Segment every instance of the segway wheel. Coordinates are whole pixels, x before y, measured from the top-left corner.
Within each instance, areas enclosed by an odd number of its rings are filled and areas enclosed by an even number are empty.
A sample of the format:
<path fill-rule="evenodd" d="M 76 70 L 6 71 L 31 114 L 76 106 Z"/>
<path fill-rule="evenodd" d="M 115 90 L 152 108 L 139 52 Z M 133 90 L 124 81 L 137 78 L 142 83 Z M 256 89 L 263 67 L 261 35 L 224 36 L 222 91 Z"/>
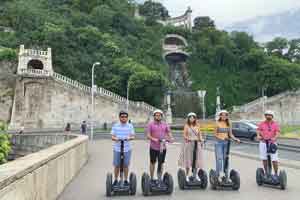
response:
<path fill-rule="evenodd" d="M 280 188 L 283 190 L 285 190 L 287 185 L 287 176 L 285 171 L 283 170 L 281 170 L 279 174 Z"/>
<path fill-rule="evenodd" d="M 215 190 L 217 189 L 218 179 L 217 181 L 218 176 L 217 178 L 217 172 L 215 170 L 211 169 L 209 173 L 209 178 L 210 184 L 212 189 Z"/>
<path fill-rule="evenodd" d="M 141 182 L 142 180 L 141 186 L 142 184 L 142 192 L 144 196 L 149 196 L 150 194 L 150 177 L 147 173 L 143 173 L 142 178 Z"/>
<path fill-rule="evenodd" d="M 234 170 L 231 170 L 230 174 L 230 178 L 232 182 L 233 186 L 232 184 L 232 189 L 235 190 L 239 190 L 240 186 L 240 176 L 238 172 Z"/>
<path fill-rule="evenodd" d="M 208 178 L 207 174 L 204 170 L 200 169 L 198 172 L 198 176 L 201 181 L 201 186 L 200 184 L 201 189 L 206 189 L 208 184 Z"/>
<path fill-rule="evenodd" d="M 166 185 L 167 185 L 167 189 L 166 194 L 170 194 L 169 195 L 173 193 L 174 184 L 173 181 L 172 175 L 170 175 L 170 174 L 166 172 L 164 175 L 163 180 Z"/>
<path fill-rule="evenodd" d="M 185 171 L 183 169 L 179 169 L 177 174 L 179 187 L 181 190 L 184 190 L 185 185 L 186 177 Z"/>
<path fill-rule="evenodd" d="M 257 185 L 262 186 L 260 185 L 264 185 L 263 184 L 264 170 L 262 168 L 258 168 L 256 171 L 256 181 Z"/>
<path fill-rule="evenodd" d="M 130 178 L 129 176 L 130 184 L 130 195 L 135 195 L 136 193 L 137 179 L 135 174 L 134 173 L 130 173 Z"/>
<path fill-rule="evenodd" d="M 110 173 L 108 173 L 106 179 L 106 196 L 108 197 L 112 196 L 112 174 Z"/>

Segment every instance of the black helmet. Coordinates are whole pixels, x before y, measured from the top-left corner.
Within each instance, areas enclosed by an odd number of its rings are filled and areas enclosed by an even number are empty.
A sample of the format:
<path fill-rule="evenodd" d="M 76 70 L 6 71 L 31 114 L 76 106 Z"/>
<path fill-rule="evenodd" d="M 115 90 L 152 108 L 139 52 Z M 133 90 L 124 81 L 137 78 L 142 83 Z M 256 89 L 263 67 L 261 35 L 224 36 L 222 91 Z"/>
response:
<path fill-rule="evenodd" d="M 128 117 L 128 112 L 123 110 L 119 112 L 119 117 L 122 115 L 127 115 Z"/>

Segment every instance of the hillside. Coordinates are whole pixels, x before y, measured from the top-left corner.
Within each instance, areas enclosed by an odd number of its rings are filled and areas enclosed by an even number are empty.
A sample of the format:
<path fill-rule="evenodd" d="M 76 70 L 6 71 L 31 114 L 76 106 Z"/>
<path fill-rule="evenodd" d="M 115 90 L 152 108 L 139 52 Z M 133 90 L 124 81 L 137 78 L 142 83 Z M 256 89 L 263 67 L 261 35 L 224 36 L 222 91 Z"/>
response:
<path fill-rule="evenodd" d="M 299 87 L 300 68 L 298 64 L 290 62 L 293 58 L 282 58 L 281 56 L 265 53 L 248 34 L 240 32 L 229 34 L 222 30 L 218 30 L 212 25 L 212 21 L 199 20 L 192 33 L 180 28 L 164 27 L 153 20 L 151 13 L 147 12 L 148 17 L 144 20 L 138 20 L 134 18 L 134 4 L 126 0 L 50 0 L 7 0 L 0 4 L 0 27 L 7 27 L 10 31 L 0 31 L 0 48 L 6 47 L 4 51 L 0 51 L 0 60 L 12 59 L 16 63 L 16 52 L 20 44 L 25 44 L 25 48 L 33 48 L 44 49 L 51 46 L 53 53 L 55 71 L 86 84 L 90 84 L 91 76 L 91 66 L 93 62 L 99 61 L 103 64 L 96 69 L 96 84 L 126 97 L 126 90 L 128 79 L 130 83 L 130 98 L 139 101 L 144 101 L 155 106 L 161 106 L 164 94 L 170 86 L 168 79 L 168 67 L 162 56 L 162 39 L 166 33 L 177 33 L 187 38 L 191 56 L 188 62 L 188 67 L 192 82 L 192 90 L 206 89 L 208 93 L 207 100 L 207 110 L 211 115 L 215 109 L 216 86 L 221 88 L 223 107 L 229 108 L 233 105 L 239 105 L 259 97 L 264 86 L 268 95 L 273 95 L 283 91 Z M 165 10 L 160 7 L 155 11 Z"/>

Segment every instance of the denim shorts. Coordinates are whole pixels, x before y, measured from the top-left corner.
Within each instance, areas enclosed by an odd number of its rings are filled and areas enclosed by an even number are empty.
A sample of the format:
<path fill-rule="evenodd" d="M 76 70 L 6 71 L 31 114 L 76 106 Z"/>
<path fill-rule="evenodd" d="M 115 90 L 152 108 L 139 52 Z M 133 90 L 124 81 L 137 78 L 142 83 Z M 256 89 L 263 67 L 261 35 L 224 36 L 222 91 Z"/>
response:
<path fill-rule="evenodd" d="M 113 165 L 116 167 L 120 167 L 121 161 L 120 157 L 121 153 L 121 152 L 114 151 L 113 154 Z M 128 167 L 130 163 L 131 155 L 131 150 L 127 152 L 124 152 L 124 167 Z"/>

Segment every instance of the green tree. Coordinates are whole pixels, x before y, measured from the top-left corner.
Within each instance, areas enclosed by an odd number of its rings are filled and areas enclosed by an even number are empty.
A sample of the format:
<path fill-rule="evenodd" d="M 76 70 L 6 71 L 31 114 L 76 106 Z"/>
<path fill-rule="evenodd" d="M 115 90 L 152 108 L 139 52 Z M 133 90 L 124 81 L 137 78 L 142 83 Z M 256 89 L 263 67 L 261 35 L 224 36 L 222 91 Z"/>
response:
<path fill-rule="evenodd" d="M 145 2 L 143 2 L 145 3 L 139 6 L 139 10 L 140 14 L 148 18 L 150 18 L 156 20 L 160 19 L 163 20 L 167 19 L 169 16 L 168 10 L 163 6 L 163 4 L 149 0 Z"/>
<path fill-rule="evenodd" d="M 258 80 L 261 86 L 267 86 L 267 95 L 271 96 L 284 91 L 289 90 L 295 89 L 300 87 L 300 67 L 299 65 L 290 63 L 286 60 L 274 57 L 270 57 L 265 64 L 261 66 L 260 71 L 258 74 Z"/>
<path fill-rule="evenodd" d="M 288 47 L 288 40 L 284 38 L 278 37 L 272 40 L 272 41 L 267 43 L 266 46 L 267 50 L 270 56 L 271 55 L 275 55 L 279 57 L 283 57 L 284 55 L 283 56 L 284 52 L 282 51 Z"/>
<path fill-rule="evenodd" d="M 154 71 L 146 71 L 144 72 L 137 72 L 133 74 L 130 78 L 130 88 L 132 96 L 135 100 L 140 101 L 144 101 L 148 102 L 152 105 L 159 107 L 161 106 L 163 97 L 168 86 L 168 82 L 167 81 L 161 74 Z"/>
<path fill-rule="evenodd" d="M 201 17 L 196 17 L 194 20 L 194 25 L 193 29 L 196 30 L 200 30 L 207 29 L 212 28 L 210 29 L 215 29 L 215 24 L 213 20 L 208 16 L 199 16 Z"/>

